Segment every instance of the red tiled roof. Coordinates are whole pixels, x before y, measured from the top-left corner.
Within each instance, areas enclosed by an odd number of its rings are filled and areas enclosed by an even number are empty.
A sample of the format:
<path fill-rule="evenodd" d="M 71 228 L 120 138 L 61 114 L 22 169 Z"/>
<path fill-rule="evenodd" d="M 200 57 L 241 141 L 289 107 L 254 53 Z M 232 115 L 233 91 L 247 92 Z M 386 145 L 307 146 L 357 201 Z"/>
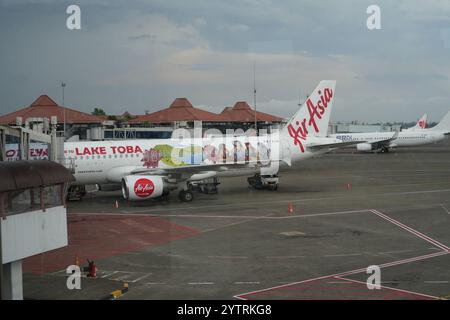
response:
<path fill-rule="evenodd" d="M 254 108 L 253 110 L 246 101 L 239 101 L 232 107 L 226 107 L 220 115 L 222 117 L 222 121 L 233 122 L 254 122 L 255 116 Z M 272 122 L 281 122 L 282 120 L 281 118 L 262 112 L 256 111 L 256 115 L 257 121 Z"/>
<path fill-rule="evenodd" d="M 176 98 L 169 107 L 170 108 L 193 108 L 192 104 L 190 102 L 187 98 Z"/>
<path fill-rule="evenodd" d="M 189 100 L 185 98 L 176 98 L 168 108 L 152 113 L 144 115 L 139 116 L 136 118 L 129 121 L 128 123 L 133 124 L 146 122 L 155 123 L 168 123 L 176 121 L 199 121 L 218 122 L 223 120 L 219 115 L 193 107 Z"/>
<path fill-rule="evenodd" d="M 57 116 L 58 123 L 64 123 L 64 112 L 65 114 L 65 121 L 70 124 L 77 123 L 100 123 L 104 120 L 100 117 L 95 116 L 65 107 L 60 106 L 52 99 L 46 95 L 41 95 L 28 107 L 23 108 L 11 113 L 1 116 L 0 117 L 0 124 L 16 124 L 16 117 L 22 117 L 22 121 L 24 122 L 29 118 L 46 118 L 51 119 L 52 116 Z"/>

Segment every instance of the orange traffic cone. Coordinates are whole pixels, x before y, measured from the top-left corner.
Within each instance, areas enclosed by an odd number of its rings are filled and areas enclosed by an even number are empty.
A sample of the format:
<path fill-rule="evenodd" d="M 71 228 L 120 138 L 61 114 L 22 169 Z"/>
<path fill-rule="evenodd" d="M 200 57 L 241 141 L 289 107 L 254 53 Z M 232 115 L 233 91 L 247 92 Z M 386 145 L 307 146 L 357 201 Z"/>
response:
<path fill-rule="evenodd" d="M 294 208 L 292 203 L 290 202 L 289 201 L 288 208 L 288 213 L 290 214 L 294 213 Z"/>
<path fill-rule="evenodd" d="M 79 262 L 79 258 L 77 254 L 76 256 L 75 263 L 75 265 L 79 267 L 80 266 Z"/>

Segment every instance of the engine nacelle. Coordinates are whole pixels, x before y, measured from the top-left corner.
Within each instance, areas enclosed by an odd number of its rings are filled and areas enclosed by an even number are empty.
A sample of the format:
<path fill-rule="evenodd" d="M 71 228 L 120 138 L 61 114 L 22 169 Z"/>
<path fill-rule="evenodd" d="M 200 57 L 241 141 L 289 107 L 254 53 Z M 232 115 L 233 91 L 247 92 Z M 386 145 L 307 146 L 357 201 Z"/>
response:
<path fill-rule="evenodd" d="M 372 150 L 372 145 L 369 143 L 360 143 L 356 145 L 358 151 L 372 151 L 373 149 Z"/>
<path fill-rule="evenodd" d="M 122 180 L 122 189 L 123 197 L 128 200 L 133 201 L 140 201 L 158 197 L 162 195 L 164 191 L 164 182 L 162 176 L 148 176 L 131 175 L 125 176 Z"/>

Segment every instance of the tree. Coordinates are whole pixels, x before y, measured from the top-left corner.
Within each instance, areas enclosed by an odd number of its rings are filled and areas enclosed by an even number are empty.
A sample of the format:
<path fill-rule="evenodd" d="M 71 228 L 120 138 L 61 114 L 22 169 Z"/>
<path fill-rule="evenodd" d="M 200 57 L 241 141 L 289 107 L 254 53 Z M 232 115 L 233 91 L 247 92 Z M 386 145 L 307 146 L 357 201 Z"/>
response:
<path fill-rule="evenodd" d="M 106 115 L 105 111 L 103 109 L 99 108 L 94 108 L 94 111 L 90 114 L 97 116 L 102 116 Z"/>

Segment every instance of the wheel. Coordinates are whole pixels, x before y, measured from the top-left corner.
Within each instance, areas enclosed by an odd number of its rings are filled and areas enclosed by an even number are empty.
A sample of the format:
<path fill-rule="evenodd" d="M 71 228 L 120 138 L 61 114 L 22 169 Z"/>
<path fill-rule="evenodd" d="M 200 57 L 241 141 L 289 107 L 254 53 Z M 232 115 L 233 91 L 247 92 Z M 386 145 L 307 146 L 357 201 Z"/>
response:
<path fill-rule="evenodd" d="M 169 194 L 170 196 L 169 192 L 165 192 L 167 193 L 163 193 L 159 199 L 161 201 L 169 201 Z"/>
<path fill-rule="evenodd" d="M 193 195 L 192 191 L 188 190 L 182 190 L 181 192 L 180 190 L 179 196 L 180 200 L 184 202 L 191 202 L 193 199 Z"/>

